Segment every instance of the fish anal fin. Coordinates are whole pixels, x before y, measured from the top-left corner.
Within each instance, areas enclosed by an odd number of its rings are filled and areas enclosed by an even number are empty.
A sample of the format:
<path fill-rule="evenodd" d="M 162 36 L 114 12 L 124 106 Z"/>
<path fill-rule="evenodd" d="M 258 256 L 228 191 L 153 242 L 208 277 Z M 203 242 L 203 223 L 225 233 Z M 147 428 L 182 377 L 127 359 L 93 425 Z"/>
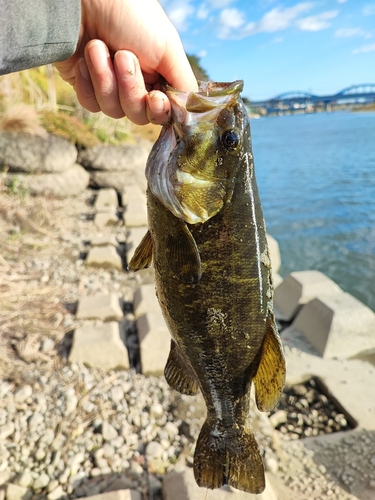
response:
<path fill-rule="evenodd" d="M 227 435 L 214 434 L 206 420 L 199 435 L 194 456 L 194 474 L 197 484 L 201 487 L 215 489 L 227 484 L 237 489 L 254 494 L 259 494 L 265 489 L 265 481 L 264 468 L 258 444 L 250 427 L 233 430 Z"/>
<path fill-rule="evenodd" d="M 147 232 L 136 249 L 133 256 L 130 261 L 128 266 L 128 270 L 135 271 L 142 269 L 148 268 L 151 264 L 153 259 L 153 244 L 151 236 L 150 231 Z"/>
<path fill-rule="evenodd" d="M 174 340 L 171 340 L 171 348 L 164 372 L 165 377 L 169 385 L 174 389 L 182 394 L 189 395 L 193 395 L 197 394 L 199 387 L 194 374 L 184 361 Z"/>
<path fill-rule="evenodd" d="M 166 249 L 168 256 L 168 264 L 171 270 L 180 281 L 187 284 L 194 283 L 200 280 L 202 272 L 201 260 L 197 245 L 190 231 L 185 222 L 181 220 L 178 224 L 171 228 L 168 232 L 166 244 Z"/>
<path fill-rule="evenodd" d="M 260 411 L 270 411 L 274 409 L 278 402 L 282 393 L 285 382 L 286 367 L 285 366 L 285 359 L 281 342 L 277 330 L 273 315 L 271 313 L 267 318 L 267 325 L 266 334 L 261 349 L 261 357 L 257 372 L 253 379 L 257 406 Z"/>

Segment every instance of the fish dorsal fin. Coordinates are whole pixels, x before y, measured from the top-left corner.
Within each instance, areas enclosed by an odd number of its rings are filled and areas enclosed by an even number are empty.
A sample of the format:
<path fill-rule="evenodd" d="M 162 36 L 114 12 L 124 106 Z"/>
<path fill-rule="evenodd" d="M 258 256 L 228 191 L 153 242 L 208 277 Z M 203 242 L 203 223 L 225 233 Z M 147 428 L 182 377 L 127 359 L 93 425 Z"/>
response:
<path fill-rule="evenodd" d="M 184 221 L 180 220 L 180 223 L 176 225 L 168 231 L 166 246 L 168 265 L 172 271 L 181 282 L 188 284 L 197 282 L 200 280 L 202 272 L 200 254 L 196 243 L 189 229 Z"/>
<path fill-rule="evenodd" d="M 193 395 L 197 394 L 199 387 L 196 377 L 192 370 L 185 361 L 175 341 L 171 339 L 171 347 L 164 373 L 166 379 L 171 388 L 185 395 Z"/>
<path fill-rule="evenodd" d="M 284 386 L 286 369 L 285 366 L 285 360 L 281 343 L 276 327 L 273 314 L 269 314 L 267 320 L 266 333 L 261 350 L 262 351 L 260 363 L 256 374 L 253 380 L 255 388 L 256 401 L 259 411 L 271 411 L 277 404 L 280 398 Z"/>
<path fill-rule="evenodd" d="M 130 261 L 128 266 L 128 270 L 135 271 L 147 268 L 151 265 L 153 258 L 153 244 L 151 236 L 150 231 L 147 232 L 136 249 L 134 254 Z"/>

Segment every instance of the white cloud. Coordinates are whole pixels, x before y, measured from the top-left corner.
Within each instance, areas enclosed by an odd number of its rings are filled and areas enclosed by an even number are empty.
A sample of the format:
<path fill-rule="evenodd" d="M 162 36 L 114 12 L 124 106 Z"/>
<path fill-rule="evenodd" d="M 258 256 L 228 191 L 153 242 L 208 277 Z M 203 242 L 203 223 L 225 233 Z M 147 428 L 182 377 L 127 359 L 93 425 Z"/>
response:
<path fill-rule="evenodd" d="M 340 4 L 346 3 L 348 1 L 346 0 L 338 0 L 336 1 Z"/>
<path fill-rule="evenodd" d="M 296 26 L 302 31 L 319 31 L 328 28 L 331 24 L 328 20 L 335 18 L 338 14 L 338 10 L 334 11 L 327 11 L 317 15 L 313 16 L 305 17 L 307 18 L 300 19 L 296 22 Z"/>
<path fill-rule="evenodd" d="M 357 48 L 359 49 L 355 49 L 352 51 L 354 54 L 361 53 L 365 53 L 375 51 L 375 43 L 373 44 L 367 45 Z"/>
<path fill-rule="evenodd" d="M 369 4 L 365 5 L 362 12 L 363 12 L 363 15 L 368 16 L 375 15 L 375 4 L 371 3 L 373 4 Z"/>
<path fill-rule="evenodd" d="M 220 14 L 219 19 L 219 37 L 224 39 L 228 38 L 232 38 L 231 34 L 240 27 L 244 25 L 245 21 L 245 17 L 244 13 L 235 8 L 229 8 L 227 9 L 223 9 Z"/>
<path fill-rule="evenodd" d="M 167 4 L 165 9 L 168 16 L 176 28 L 179 32 L 185 31 L 188 27 L 188 18 L 194 13 L 195 9 L 191 4 L 191 0 L 177 0 Z"/>
<path fill-rule="evenodd" d="M 226 7 L 235 1 L 236 0 L 208 0 L 208 2 L 211 6 L 212 8 L 216 9 L 220 9 Z"/>
<path fill-rule="evenodd" d="M 204 4 L 202 4 L 198 9 L 197 14 L 197 18 L 203 20 L 208 18 L 210 12 L 208 7 Z"/>
<path fill-rule="evenodd" d="M 315 5 L 311 2 L 302 2 L 292 7 L 283 9 L 278 7 L 271 10 L 267 13 L 258 21 L 245 24 L 245 14 L 236 8 L 229 9 L 225 9 L 221 12 L 219 20 L 219 38 L 240 39 L 263 32 L 274 32 L 284 30 L 294 25 L 299 15 L 311 9 Z"/>
<path fill-rule="evenodd" d="M 202 50 L 196 55 L 200 58 L 203 58 L 207 56 L 207 50 Z"/>
<path fill-rule="evenodd" d="M 336 37 L 344 37 L 363 36 L 367 36 L 366 32 L 360 28 L 341 28 L 336 31 L 335 34 Z"/>

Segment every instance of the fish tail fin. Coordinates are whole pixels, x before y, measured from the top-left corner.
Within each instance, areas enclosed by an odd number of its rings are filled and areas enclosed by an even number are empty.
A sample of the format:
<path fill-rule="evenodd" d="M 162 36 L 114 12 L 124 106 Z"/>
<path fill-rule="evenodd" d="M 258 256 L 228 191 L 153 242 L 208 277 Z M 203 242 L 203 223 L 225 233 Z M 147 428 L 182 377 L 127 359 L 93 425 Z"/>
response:
<path fill-rule="evenodd" d="M 227 435 L 221 436 L 214 432 L 206 420 L 199 435 L 194 456 L 194 475 L 198 486 L 214 489 L 227 484 L 235 488 L 249 493 L 258 494 L 264 490 L 265 484 L 264 468 L 259 448 L 252 430 L 248 427 L 243 427 L 236 430 L 232 430 Z"/>

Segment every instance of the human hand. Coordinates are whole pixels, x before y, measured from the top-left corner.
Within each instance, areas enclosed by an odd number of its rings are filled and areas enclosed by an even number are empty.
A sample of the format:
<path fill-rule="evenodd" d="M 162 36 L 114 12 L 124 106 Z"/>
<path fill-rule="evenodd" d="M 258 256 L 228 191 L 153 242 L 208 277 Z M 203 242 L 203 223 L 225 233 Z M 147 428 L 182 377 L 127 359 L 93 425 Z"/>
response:
<path fill-rule="evenodd" d="M 80 35 L 76 52 L 67 60 L 55 64 L 61 76 L 73 86 L 82 105 L 91 112 L 101 111 L 114 118 L 126 116 L 136 124 L 143 125 L 149 122 L 162 124 L 169 120 L 170 104 L 166 95 L 160 91 L 160 74 L 173 87 L 183 91 L 197 91 L 197 83 L 185 54 L 179 35 L 156 0 L 82 0 L 82 14 Z"/>

